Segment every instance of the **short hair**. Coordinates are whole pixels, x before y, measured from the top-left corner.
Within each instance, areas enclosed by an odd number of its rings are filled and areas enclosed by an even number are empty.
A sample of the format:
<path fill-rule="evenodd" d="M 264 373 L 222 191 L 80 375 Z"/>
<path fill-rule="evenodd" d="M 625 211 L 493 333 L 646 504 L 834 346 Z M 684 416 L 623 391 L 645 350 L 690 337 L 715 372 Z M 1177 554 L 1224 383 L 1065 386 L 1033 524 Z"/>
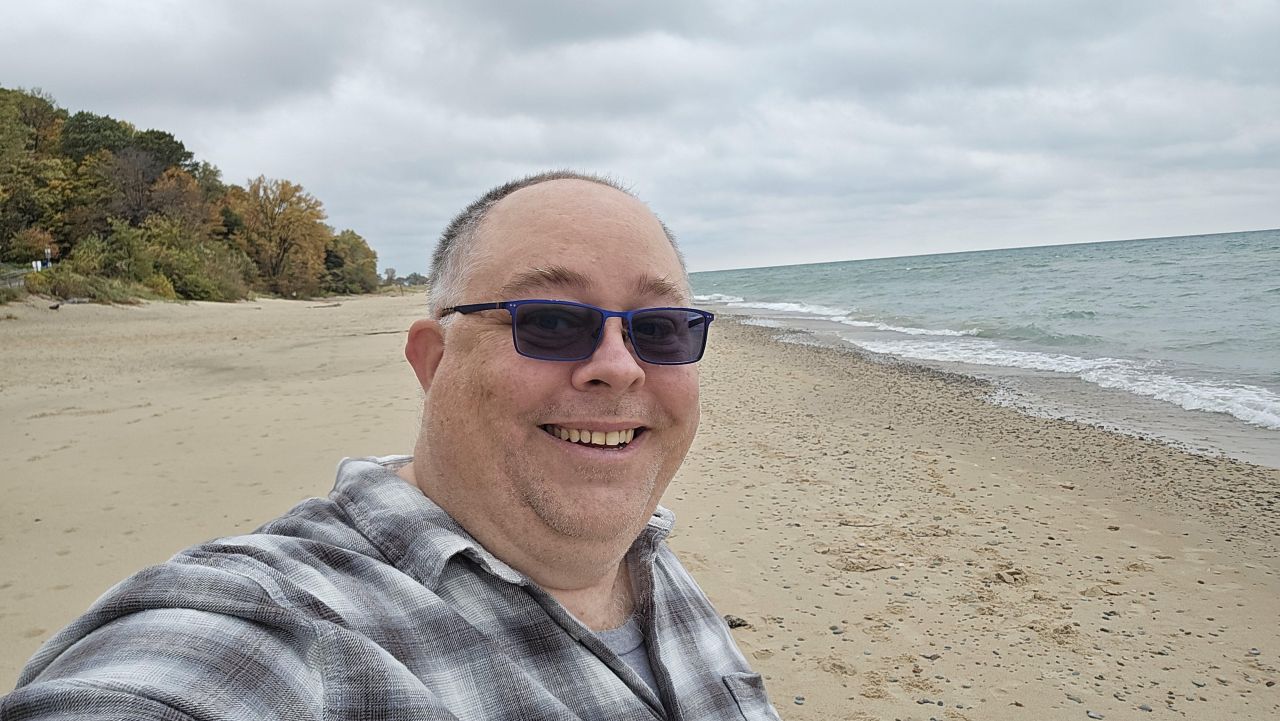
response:
<path fill-rule="evenodd" d="M 429 313 L 438 319 L 444 309 L 461 302 L 460 295 L 467 279 L 467 257 L 477 230 L 493 207 L 503 199 L 519 190 L 548 181 L 568 179 L 590 182 L 614 189 L 638 200 L 637 196 L 626 187 L 609 177 L 568 170 L 554 170 L 526 176 L 495 187 L 473 202 L 451 220 L 440 236 L 433 254 L 428 280 L 429 288 Z M 663 232 L 675 251 L 682 270 L 687 275 L 684 259 L 670 230 L 662 220 L 658 219 Z"/>

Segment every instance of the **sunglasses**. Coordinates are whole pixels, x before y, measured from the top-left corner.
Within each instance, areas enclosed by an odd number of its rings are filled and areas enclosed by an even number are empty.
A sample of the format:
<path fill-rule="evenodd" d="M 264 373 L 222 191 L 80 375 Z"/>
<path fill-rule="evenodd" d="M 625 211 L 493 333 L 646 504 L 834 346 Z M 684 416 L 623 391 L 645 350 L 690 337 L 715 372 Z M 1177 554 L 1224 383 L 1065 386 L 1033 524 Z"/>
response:
<path fill-rule="evenodd" d="M 601 343 L 605 321 L 612 317 L 621 318 L 635 355 L 644 362 L 662 365 L 690 364 L 699 361 L 704 354 L 708 326 L 715 317 L 712 313 L 698 309 L 674 307 L 646 308 L 628 311 L 613 311 L 582 303 L 548 300 L 515 300 L 511 301 L 461 305 L 443 309 L 442 316 L 451 313 L 468 314 L 490 310 L 506 310 L 511 314 L 513 343 L 518 354 L 531 358 L 554 361 L 579 361 L 590 357 Z"/>

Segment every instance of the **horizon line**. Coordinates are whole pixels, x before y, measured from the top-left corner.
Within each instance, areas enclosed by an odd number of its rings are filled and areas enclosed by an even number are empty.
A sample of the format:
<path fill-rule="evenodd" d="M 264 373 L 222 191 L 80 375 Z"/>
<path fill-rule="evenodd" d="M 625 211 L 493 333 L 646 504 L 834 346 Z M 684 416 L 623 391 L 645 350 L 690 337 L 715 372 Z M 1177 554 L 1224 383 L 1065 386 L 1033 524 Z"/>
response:
<path fill-rule="evenodd" d="M 908 253 L 900 255 L 875 256 L 771 265 L 730 267 L 693 271 L 689 271 L 691 275 L 702 273 L 720 272 L 769 268 L 794 267 L 875 260 L 886 260 L 904 258 L 954 255 L 970 253 L 993 252 L 1018 249 L 1045 248 L 1112 243 L 1151 241 L 1181 238 L 1196 238 L 1212 236 L 1280 231 L 1280 228 L 1263 228 L 1248 230 L 1219 231 L 1186 235 L 1156 236 L 1150 237 L 1065 242 L 1037 245 L 1013 246 L 990 248 L 979 248 L 929 253 Z"/>

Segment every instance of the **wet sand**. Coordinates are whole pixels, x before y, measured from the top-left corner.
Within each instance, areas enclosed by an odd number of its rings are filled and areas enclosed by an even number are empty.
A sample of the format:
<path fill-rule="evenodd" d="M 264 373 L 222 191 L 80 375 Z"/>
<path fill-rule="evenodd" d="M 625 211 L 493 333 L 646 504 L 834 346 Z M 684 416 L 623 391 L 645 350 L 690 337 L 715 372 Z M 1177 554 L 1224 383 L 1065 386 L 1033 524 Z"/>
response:
<path fill-rule="evenodd" d="M 1087 719 L 1089 711 L 1109 719 L 1150 718 L 1263 719 L 1280 714 L 1280 513 L 1280 470 L 1200 456 L 1078 424 L 1035 418 L 983 402 L 990 388 L 973 380 L 829 349 L 775 342 L 770 331 L 718 319 L 703 373 L 703 427 L 689 458 L 663 501 L 678 514 L 673 545 L 721 611 L 746 623 L 732 632 L 767 684 L 775 705 L 787 719 Z M 0 688 L 11 688 L 20 667 L 43 639 L 78 614 L 111 584 L 191 543 L 251 529 L 308 496 L 326 493 L 339 457 L 405 452 L 413 443 L 419 402 L 415 381 L 400 353 L 404 330 L 422 311 L 421 295 L 307 302 L 265 300 L 231 305 L 66 306 L 52 312 L 40 304 L 0 306 L 0 459 L 5 500 L 0 515 Z"/>

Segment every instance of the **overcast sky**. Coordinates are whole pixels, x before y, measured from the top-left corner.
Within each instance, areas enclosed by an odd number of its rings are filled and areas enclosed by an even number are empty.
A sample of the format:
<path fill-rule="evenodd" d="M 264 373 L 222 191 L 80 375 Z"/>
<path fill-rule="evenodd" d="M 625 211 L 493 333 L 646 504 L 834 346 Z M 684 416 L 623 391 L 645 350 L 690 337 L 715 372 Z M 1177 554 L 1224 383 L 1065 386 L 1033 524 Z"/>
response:
<path fill-rule="evenodd" d="M 1276 0 L 1110 0 L 966 2 L 760 2 L 753 0 L 334 2 L 219 1 L 99 2 L 8 2 L 0 6 L 0 86 L 44 88 L 70 111 L 88 110 L 171 132 L 236 183 L 261 174 L 300 183 L 325 203 L 332 225 L 361 232 L 379 253 L 381 267 L 425 271 L 430 248 L 450 216 L 489 187 L 526 172 L 565 167 L 614 175 L 652 205 L 680 238 L 692 271 L 1030 245 L 1274 228 L 1280 225 L 1280 7 Z"/>

